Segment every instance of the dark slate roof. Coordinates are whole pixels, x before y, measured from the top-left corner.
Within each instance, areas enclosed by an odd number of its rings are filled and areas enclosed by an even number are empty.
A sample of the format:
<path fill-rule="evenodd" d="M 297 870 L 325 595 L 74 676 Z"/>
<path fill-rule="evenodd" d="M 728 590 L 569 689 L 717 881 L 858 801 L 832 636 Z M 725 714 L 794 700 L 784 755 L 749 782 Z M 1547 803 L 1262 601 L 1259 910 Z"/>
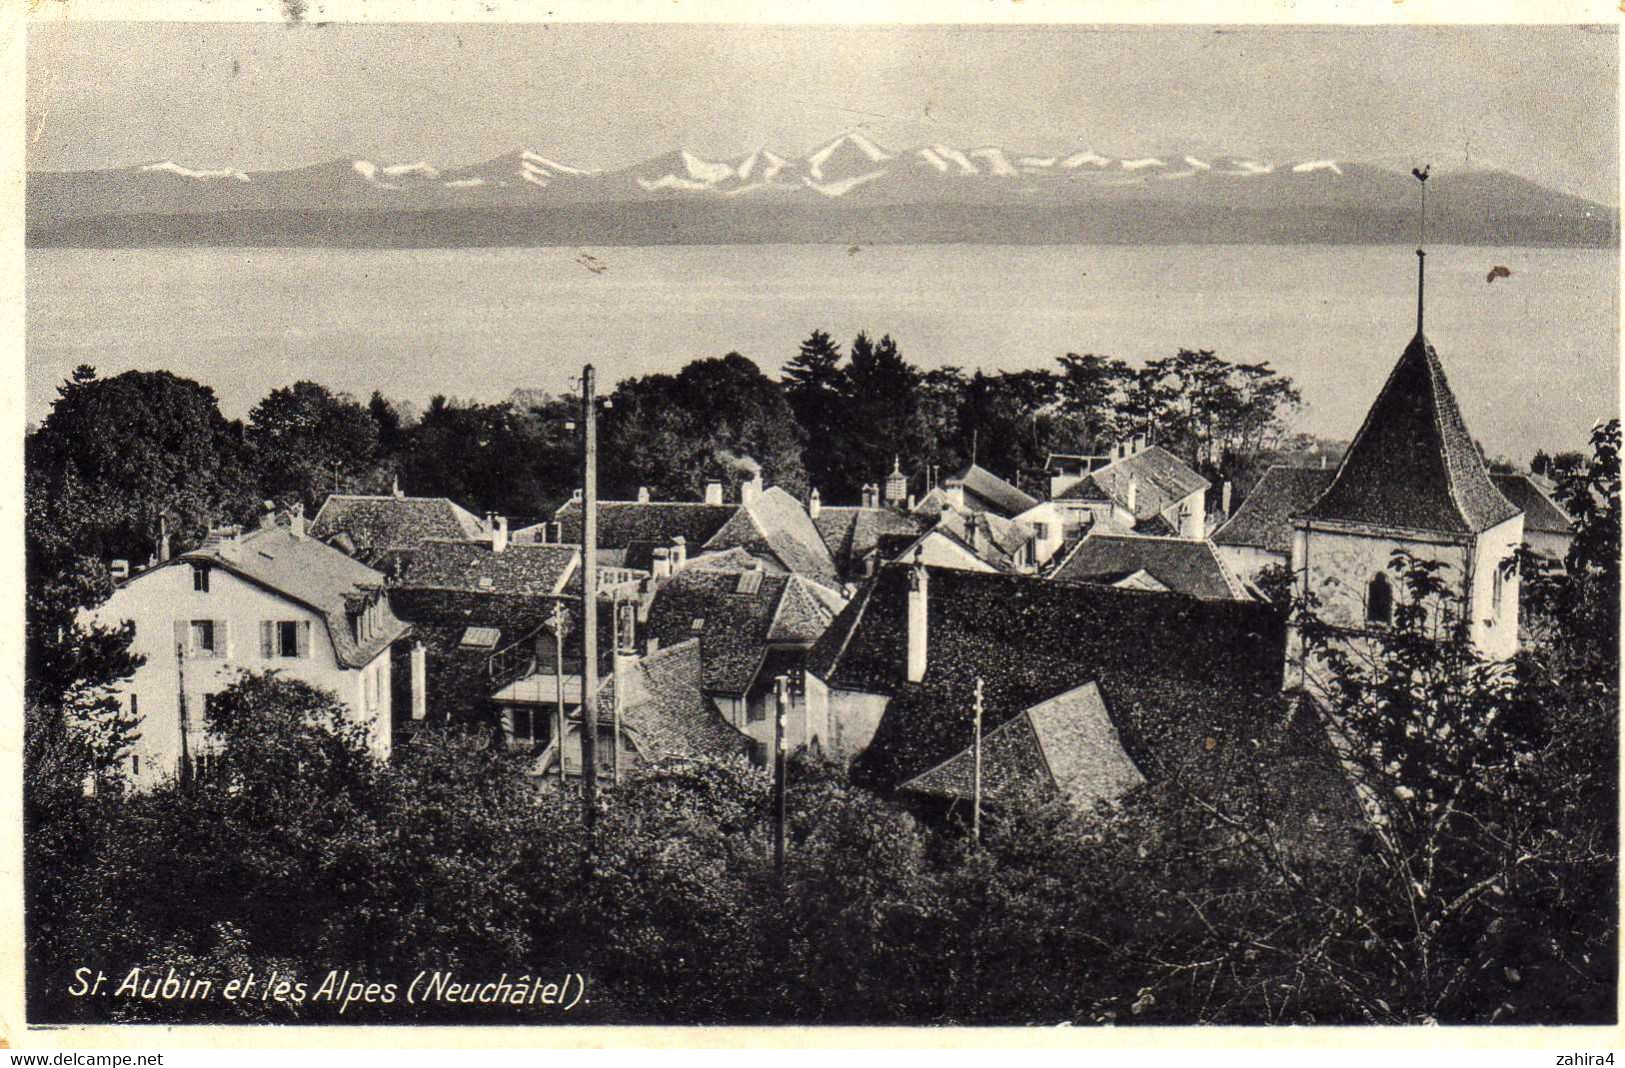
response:
<path fill-rule="evenodd" d="M 1208 480 L 1192 469 L 1176 456 L 1160 446 L 1152 445 L 1134 454 L 1090 472 L 1056 499 L 1110 501 L 1127 510 L 1127 493 L 1130 482 L 1137 483 L 1135 508 L 1133 514 L 1137 520 L 1146 520 L 1168 509 L 1180 500 L 1208 487 Z"/>
<path fill-rule="evenodd" d="M 430 539 L 411 552 L 398 583 L 402 586 L 548 596 L 560 592 L 569 578 L 578 570 L 579 550 L 572 545 L 510 544 L 498 554 L 487 541 L 443 541 Z M 481 579 L 490 579 L 489 584 L 481 586 Z"/>
<path fill-rule="evenodd" d="M 1433 347 L 1420 332 L 1410 342 L 1376 398 L 1327 491 L 1303 514 L 1307 519 L 1457 534 L 1481 532 L 1512 517 L 1519 511 L 1493 484 L 1464 422 Z"/>
<path fill-rule="evenodd" d="M 310 525 L 310 534 L 327 541 L 342 533 L 347 535 L 359 551 L 370 553 L 393 549 L 411 548 L 428 539 L 472 539 L 482 534 L 482 524 L 477 516 L 446 498 L 339 495 L 328 496 Z"/>
<path fill-rule="evenodd" d="M 502 645 L 533 629 L 551 618 L 555 598 L 512 593 L 484 593 L 455 589 L 410 588 L 396 586 L 388 588 L 388 596 L 393 610 L 398 617 L 418 627 L 442 627 L 458 630 L 471 626 L 496 627 L 503 632 Z"/>
<path fill-rule="evenodd" d="M 1492 473 L 1490 477 L 1495 486 L 1511 504 L 1523 511 L 1525 533 L 1546 533 L 1566 535 L 1573 533 L 1573 524 L 1569 517 L 1538 483 L 1525 474 L 1496 474 Z"/>
<path fill-rule="evenodd" d="M 973 463 L 954 476 L 963 483 L 968 505 L 979 511 L 989 511 L 1009 519 L 1033 507 L 1039 502 L 1010 483 L 977 464 Z"/>
<path fill-rule="evenodd" d="M 1052 576 L 1056 579 L 1108 585 L 1143 569 L 1171 592 L 1210 601 L 1250 600 L 1240 583 L 1221 562 L 1211 544 L 1198 540 L 1095 533 L 1081 540 Z"/>
<path fill-rule="evenodd" d="M 728 758 L 743 754 L 748 748 L 748 737 L 725 721 L 713 702 L 702 694 L 702 643 L 691 639 L 659 650 L 638 660 L 635 667 L 626 673 L 626 694 L 621 713 L 622 723 L 647 757 L 654 759 L 670 757 L 701 757 Z M 600 690 L 600 710 L 613 708 L 614 677 L 605 679 Z"/>
<path fill-rule="evenodd" d="M 1215 544 L 1239 547 L 1251 547 L 1286 556 L 1290 555 L 1294 516 L 1304 511 L 1322 496 L 1337 472 L 1331 468 L 1300 468 L 1278 465 L 1270 467 L 1230 518 L 1214 532 L 1212 539 Z"/>
<path fill-rule="evenodd" d="M 793 576 L 766 572 L 727 571 L 688 567 L 660 585 L 651 603 L 644 633 L 659 640 L 662 647 L 690 639 L 694 620 L 703 620 L 701 643 L 704 665 L 704 688 L 707 692 L 744 695 L 756 677 L 766 651 L 778 604 Z M 740 579 L 746 573 L 760 577 L 754 593 L 739 593 Z"/>
<path fill-rule="evenodd" d="M 739 510 L 739 504 L 712 505 L 696 502 L 598 501 L 597 539 L 600 547 L 624 549 L 637 542 L 668 547 L 679 534 L 685 538 L 687 551 L 691 556 L 717 533 Z M 561 525 L 563 542 L 579 543 L 581 536 L 582 503 L 572 499 L 556 510 L 555 518 Z"/>
<path fill-rule="evenodd" d="M 978 676 L 985 682 L 985 731 L 1042 702 L 1095 681 L 1127 754 L 1150 777 L 1153 768 L 1200 758 L 1206 737 L 1233 738 L 1277 717 L 1284 644 L 1284 621 L 1268 606 L 1238 602 L 1207 602 L 1165 594 L 1065 583 L 1022 576 L 929 569 L 928 667 L 922 684 L 903 682 L 908 566 L 882 568 L 815 647 L 808 667 L 833 687 L 894 696 L 869 747 L 854 768 L 871 784 L 889 788 L 911 780 L 965 749 L 972 742 L 971 697 Z"/>
<path fill-rule="evenodd" d="M 777 559 L 788 571 L 834 585 L 840 580 L 829 550 L 801 502 L 778 486 L 756 492 L 748 504 L 740 505 L 734 515 L 703 545 L 707 552 L 736 547 Z"/>
<path fill-rule="evenodd" d="M 843 578 L 852 578 L 862 573 L 865 558 L 882 544 L 884 538 L 906 537 L 912 540 L 925 526 L 924 518 L 888 508 L 869 508 L 845 506 L 824 506 L 813 522 Z"/>
<path fill-rule="evenodd" d="M 348 612 L 349 597 L 381 595 L 385 576 L 310 535 L 295 537 L 288 527 L 279 525 L 248 531 L 236 539 L 235 546 L 219 541 L 175 558 L 179 562 L 205 560 L 311 608 L 323 616 L 340 664 L 353 668 L 364 667 L 408 628 L 385 601 L 378 631 L 364 642 L 356 642 Z"/>

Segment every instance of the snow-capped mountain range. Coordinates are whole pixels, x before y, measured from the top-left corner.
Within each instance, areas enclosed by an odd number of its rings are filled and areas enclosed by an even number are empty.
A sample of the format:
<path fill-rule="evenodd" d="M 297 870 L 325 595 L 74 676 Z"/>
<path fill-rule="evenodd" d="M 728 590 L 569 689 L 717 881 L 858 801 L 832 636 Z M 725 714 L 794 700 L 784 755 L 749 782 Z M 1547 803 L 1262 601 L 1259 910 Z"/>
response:
<path fill-rule="evenodd" d="M 528 147 L 472 166 L 348 159 L 292 170 L 252 172 L 164 160 L 102 171 L 32 173 L 28 193 L 30 240 L 36 244 L 245 242 L 403 245 L 803 241 L 1154 242 L 1363 242 L 1413 239 L 1416 189 L 1408 174 L 1332 158 L 1284 161 L 1181 153 L 1111 158 L 1084 147 L 1062 154 L 1040 155 L 989 145 L 965 147 L 934 143 L 896 151 L 852 131 L 797 157 L 762 147 L 734 158 L 713 159 L 684 147 L 629 167 L 605 170 L 567 164 Z M 1618 212 L 1500 171 L 1437 173 L 1430 188 L 1430 231 L 1438 241 L 1598 245 L 1616 242 Z"/>

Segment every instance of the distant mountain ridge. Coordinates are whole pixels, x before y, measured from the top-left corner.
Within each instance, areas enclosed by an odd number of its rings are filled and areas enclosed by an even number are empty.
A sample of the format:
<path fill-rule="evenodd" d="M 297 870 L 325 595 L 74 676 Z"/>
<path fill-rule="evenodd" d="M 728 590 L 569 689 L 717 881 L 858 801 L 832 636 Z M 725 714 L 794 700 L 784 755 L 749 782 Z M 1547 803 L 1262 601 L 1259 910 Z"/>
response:
<path fill-rule="evenodd" d="M 1408 174 L 1332 158 L 1279 162 L 1246 157 L 1178 155 L 1111 158 L 1084 148 L 1062 155 L 1038 155 L 987 145 L 964 148 L 938 143 L 893 151 L 854 131 L 798 157 L 763 148 L 718 161 L 684 148 L 615 171 L 574 166 L 527 147 L 474 165 L 441 168 L 428 160 L 393 164 L 350 158 L 286 171 L 246 172 L 164 160 L 107 170 L 29 174 L 26 221 L 30 245 L 94 246 L 209 244 L 435 247 L 463 245 L 817 243 L 1389 243 L 1415 240 L 1415 182 Z M 1499 171 L 1437 173 L 1430 184 L 1429 239 L 1440 243 L 1611 246 L 1618 242 L 1618 211 Z"/>

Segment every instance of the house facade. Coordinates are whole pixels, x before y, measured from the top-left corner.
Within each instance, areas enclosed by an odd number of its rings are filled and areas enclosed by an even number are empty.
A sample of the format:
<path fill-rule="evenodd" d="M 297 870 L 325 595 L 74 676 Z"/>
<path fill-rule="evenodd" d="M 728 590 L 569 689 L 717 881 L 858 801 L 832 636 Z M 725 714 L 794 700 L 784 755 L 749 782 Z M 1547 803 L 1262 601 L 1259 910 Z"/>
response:
<path fill-rule="evenodd" d="M 140 721 L 140 736 L 127 759 L 126 773 L 133 787 L 146 790 L 179 775 L 183 760 L 202 773 L 219 746 L 206 727 L 209 702 L 246 672 L 275 671 L 334 693 L 355 722 L 366 725 L 370 748 L 382 758 L 390 754 L 393 711 L 391 649 L 409 630 L 393 613 L 383 592 L 383 576 L 306 534 L 303 516 L 295 513 L 286 525 L 267 520 L 249 533 L 230 527 L 213 532 L 203 547 L 131 576 L 85 618 L 104 625 L 134 623 L 132 651 L 146 658 L 143 665 L 121 688 L 121 698 Z"/>

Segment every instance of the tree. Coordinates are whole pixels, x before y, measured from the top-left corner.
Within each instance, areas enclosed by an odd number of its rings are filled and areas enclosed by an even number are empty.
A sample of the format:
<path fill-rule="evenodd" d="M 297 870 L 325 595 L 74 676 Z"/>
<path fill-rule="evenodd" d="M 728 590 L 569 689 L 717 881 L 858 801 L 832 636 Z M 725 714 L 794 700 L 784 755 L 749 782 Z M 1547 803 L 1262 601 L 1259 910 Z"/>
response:
<path fill-rule="evenodd" d="M 315 382 L 302 381 L 273 391 L 251 410 L 246 436 L 261 493 L 283 504 L 301 503 L 312 515 L 330 492 L 377 492 L 388 488 L 388 478 L 377 466 L 381 429 L 373 414 L 346 394 L 335 394 Z"/>

